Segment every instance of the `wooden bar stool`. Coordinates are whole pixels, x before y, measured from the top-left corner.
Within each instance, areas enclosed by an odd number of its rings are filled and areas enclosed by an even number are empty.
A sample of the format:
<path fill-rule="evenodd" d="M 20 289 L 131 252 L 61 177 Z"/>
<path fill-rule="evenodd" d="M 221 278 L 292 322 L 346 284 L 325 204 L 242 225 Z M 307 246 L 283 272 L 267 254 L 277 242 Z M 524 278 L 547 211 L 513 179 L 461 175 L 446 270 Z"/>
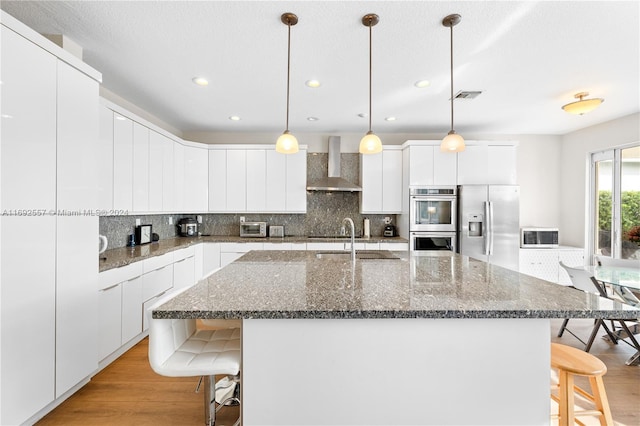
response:
<path fill-rule="evenodd" d="M 558 397 L 552 394 L 551 398 L 559 404 L 559 426 L 574 425 L 576 416 L 598 416 L 601 425 L 614 426 L 603 382 L 603 376 L 607 371 L 606 365 L 596 357 L 588 353 L 572 347 L 551 342 L 551 366 L 559 371 Z M 587 410 L 575 411 L 574 391 L 578 393 L 595 404 L 596 410 Z M 592 394 L 574 384 L 574 375 L 588 377 Z"/>

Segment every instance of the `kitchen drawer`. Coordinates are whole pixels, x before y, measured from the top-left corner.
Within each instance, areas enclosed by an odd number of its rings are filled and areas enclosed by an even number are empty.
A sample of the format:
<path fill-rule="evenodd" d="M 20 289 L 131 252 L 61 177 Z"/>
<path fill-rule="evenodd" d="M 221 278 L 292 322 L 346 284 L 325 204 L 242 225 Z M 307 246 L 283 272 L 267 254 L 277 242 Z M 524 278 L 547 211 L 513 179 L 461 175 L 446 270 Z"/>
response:
<path fill-rule="evenodd" d="M 173 261 L 174 263 L 195 255 L 195 250 L 193 246 L 191 246 L 186 248 L 177 250 L 173 252 Z"/>
<path fill-rule="evenodd" d="M 308 251 L 329 250 L 345 250 L 345 244 L 341 242 L 339 243 L 335 242 L 310 242 L 305 244 Z"/>
<path fill-rule="evenodd" d="M 284 242 L 280 243 L 276 243 L 270 242 L 268 243 L 264 243 L 263 248 L 263 250 L 291 250 L 291 243 L 286 243 Z"/>
<path fill-rule="evenodd" d="M 143 275 L 143 285 L 142 300 L 146 301 L 172 288 L 173 286 L 173 264 L 164 267 L 150 272 Z"/>
<path fill-rule="evenodd" d="M 130 280 L 143 274 L 143 262 L 135 262 L 128 265 L 108 270 L 98 274 L 98 290 L 107 289 L 105 288 L 111 287 L 119 283 Z"/>
<path fill-rule="evenodd" d="M 300 250 L 304 251 L 307 250 L 307 243 L 291 243 L 291 250 Z"/>
<path fill-rule="evenodd" d="M 151 257 L 143 260 L 143 272 L 146 273 L 161 268 L 174 262 L 174 252 L 170 252 L 165 254 L 158 256 Z"/>
<path fill-rule="evenodd" d="M 367 242 L 356 242 L 354 243 L 356 251 L 357 250 L 380 250 L 379 243 Z M 350 243 L 344 243 L 344 248 L 346 249 L 350 249 Z"/>
<path fill-rule="evenodd" d="M 263 250 L 264 243 L 247 242 L 249 243 L 221 243 L 221 252 L 232 253 L 244 253 L 253 250 Z"/>
<path fill-rule="evenodd" d="M 407 242 L 394 243 L 390 242 L 379 242 L 380 250 L 399 251 L 408 251 L 409 247 Z"/>

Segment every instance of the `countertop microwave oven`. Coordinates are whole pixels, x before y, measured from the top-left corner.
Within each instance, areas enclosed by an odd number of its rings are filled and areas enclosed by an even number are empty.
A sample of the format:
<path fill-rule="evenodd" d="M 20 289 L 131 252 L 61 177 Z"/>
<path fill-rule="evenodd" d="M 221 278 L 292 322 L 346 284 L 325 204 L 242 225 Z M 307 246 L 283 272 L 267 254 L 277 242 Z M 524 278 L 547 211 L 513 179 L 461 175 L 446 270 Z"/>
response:
<path fill-rule="evenodd" d="M 240 225 L 240 237 L 267 237 L 267 222 L 241 222 Z"/>
<path fill-rule="evenodd" d="M 555 228 L 524 227 L 520 231 L 520 248 L 557 248 L 559 245 L 559 230 Z"/>

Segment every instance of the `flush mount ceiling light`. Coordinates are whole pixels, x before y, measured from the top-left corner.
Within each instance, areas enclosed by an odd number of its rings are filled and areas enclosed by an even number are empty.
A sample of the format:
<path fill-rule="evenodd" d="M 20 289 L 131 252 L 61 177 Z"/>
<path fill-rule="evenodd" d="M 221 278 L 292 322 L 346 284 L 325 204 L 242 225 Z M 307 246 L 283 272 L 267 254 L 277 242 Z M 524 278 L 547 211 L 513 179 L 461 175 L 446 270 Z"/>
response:
<path fill-rule="evenodd" d="M 203 77 L 194 77 L 192 80 L 193 83 L 200 86 L 206 86 L 209 84 L 207 79 L 206 79 Z"/>
<path fill-rule="evenodd" d="M 562 106 L 562 109 L 569 113 L 573 114 L 577 114 L 581 115 L 589 112 L 597 108 L 605 100 L 601 98 L 582 99 L 590 94 L 587 92 L 581 92 L 574 95 L 575 98 L 580 100 Z"/>
<path fill-rule="evenodd" d="M 453 14 L 443 18 L 442 25 L 450 28 L 450 76 L 451 88 L 450 92 L 451 114 L 451 128 L 448 134 L 443 139 L 440 146 L 441 151 L 446 152 L 459 152 L 464 151 L 465 147 L 464 138 L 456 133 L 454 129 L 454 110 L 453 79 L 453 27 L 461 21 L 461 16 L 458 14 Z"/>
<path fill-rule="evenodd" d="M 430 86 L 430 81 L 426 80 L 419 80 L 414 83 L 414 86 L 418 88 L 425 88 Z"/>
<path fill-rule="evenodd" d="M 365 136 L 360 140 L 359 152 L 365 154 L 374 154 L 382 151 L 382 144 L 380 138 L 372 132 L 371 125 L 371 120 L 372 112 L 371 114 L 372 98 L 372 27 L 379 23 L 379 17 L 375 14 L 368 14 L 362 17 L 362 23 L 369 28 L 369 111 L 368 115 L 369 119 L 369 129 Z"/>
<path fill-rule="evenodd" d="M 277 139 L 276 146 L 276 151 L 280 153 L 289 154 L 297 153 L 299 149 L 296 137 L 289 132 L 289 104 L 290 82 L 291 32 L 291 26 L 298 24 L 298 17 L 292 13 L 285 13 L 281 15 L 281 20 L 288 28 L 287 68 L 287 92 L 286 96 L 287 100 L 286 113 L 286 128 L 282 135 Z"/>
<path fill-rule="evenodd" d="M 231 116 L 230 115 L 229 120 L 234 121 L 240 121 L 241 119 L 241 117 L 237 116 Z"/>

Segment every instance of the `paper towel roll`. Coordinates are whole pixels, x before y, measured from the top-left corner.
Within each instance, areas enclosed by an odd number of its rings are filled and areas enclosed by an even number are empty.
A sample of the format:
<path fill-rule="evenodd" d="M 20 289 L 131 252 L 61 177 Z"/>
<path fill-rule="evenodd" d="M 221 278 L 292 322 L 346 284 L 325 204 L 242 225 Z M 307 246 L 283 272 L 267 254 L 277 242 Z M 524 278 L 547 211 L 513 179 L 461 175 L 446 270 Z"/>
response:
<path fill-rule="evenodd" d="M 365 218 L 364 221 L 364 231 L 363 233 L 365 238 L 369 238 L 370 236 L 370 223 L 369 219 Z"/>

